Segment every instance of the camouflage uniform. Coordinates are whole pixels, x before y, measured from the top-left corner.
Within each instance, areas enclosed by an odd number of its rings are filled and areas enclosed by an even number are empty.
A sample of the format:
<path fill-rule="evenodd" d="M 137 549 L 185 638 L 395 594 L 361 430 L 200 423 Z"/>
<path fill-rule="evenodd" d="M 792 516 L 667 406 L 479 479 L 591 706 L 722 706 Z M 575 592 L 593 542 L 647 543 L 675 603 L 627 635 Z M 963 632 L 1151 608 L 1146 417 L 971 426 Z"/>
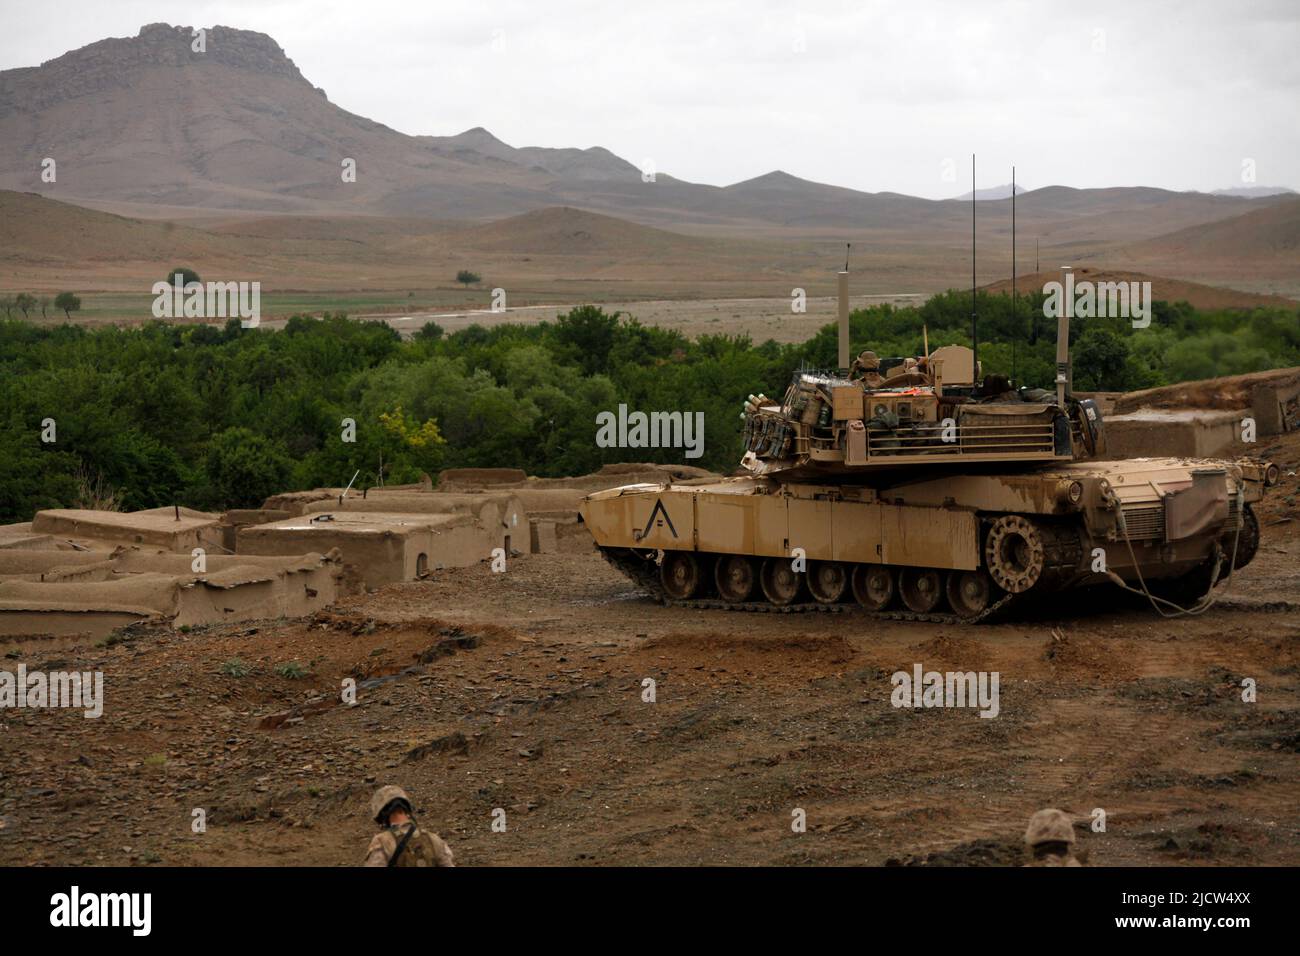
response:
<path fill-rule="evenodd" d="M 1068 816 L 1058 809 L 1048 809 L 1039 810 L 1030 819 L 1025 836 L 1025 842 L 1034 856 L 1027 866 L 1036 867 L 1079 867 L 1083 865 L 1073 856 L 1074 835 L 1073 826 Z"/>
<path fill-rule="evenodd" d="M 373 837 L 368 848 L 364 865 L 370 867 L 407 866 L 454 867 L 452 851 L 437 834 L 421 830 L 413 819 L 407 823 L 388 826 L 387 822 L 392 805 L 396 802 L 404 803 L 407 813 L 411 811 L 411 802 L 404 790 L 394 786 L 386 786 L 379 789 L 371 799 L 371 815 L 384 829 Z"/>
<path fill-rule="evenodd" d="M 861 380 L 866 388 L 872 389 L 883 387 L 885 379 L 879 374 L 879 359 L 874 351 L 864 350 L 853 362 L 849 377 L 854 380 Z"/>
<path fill-rule="evenodd" d="M 414 822 L 386 828 L 374 836 L 368 848 L 364 866 L 369 867 L 408 866 L 451 867 L 455 866 L 451 849 L 435 834 L 424 832 Z M 394 864 L 390 862 L 397 848 L 408 832 L 413 830 L 413 834 L 406 841 L 402 853 Z"/>

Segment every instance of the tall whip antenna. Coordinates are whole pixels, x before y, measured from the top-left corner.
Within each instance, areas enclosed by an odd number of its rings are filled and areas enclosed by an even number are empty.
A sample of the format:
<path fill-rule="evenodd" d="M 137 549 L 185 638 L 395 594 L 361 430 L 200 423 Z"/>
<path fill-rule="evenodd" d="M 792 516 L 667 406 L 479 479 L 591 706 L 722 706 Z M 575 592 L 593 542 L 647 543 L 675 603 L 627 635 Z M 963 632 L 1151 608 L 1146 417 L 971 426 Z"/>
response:
<path fill-rule="evenodd" d="M 974 374 L 977 379 L 979 372 L 978 349 L 978 321 L 976 299 L 976 191 L 975 168 L 975 154 L 972 154 L 972 311 L 971 315 L 972 323 L 972 345 Z"/>

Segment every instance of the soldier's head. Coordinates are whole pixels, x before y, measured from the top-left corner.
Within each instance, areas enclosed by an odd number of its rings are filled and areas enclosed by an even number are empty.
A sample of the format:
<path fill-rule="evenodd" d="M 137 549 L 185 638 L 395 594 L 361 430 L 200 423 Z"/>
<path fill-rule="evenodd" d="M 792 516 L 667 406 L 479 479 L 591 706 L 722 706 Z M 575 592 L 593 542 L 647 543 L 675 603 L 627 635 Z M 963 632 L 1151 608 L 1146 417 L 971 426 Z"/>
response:
<path fill-rule="evenodd" d="M 1070 852 L 1075 840 L 1073 826 L 1069 818 L 1063 811 L 1053 808 L 1038 810 L 1030 818 L 1025 835 L 1025 842 L 1035 856 L 1052 855 L 1063 856 Z"/>
<path fill-rule="evenodd" d="M 370 810 L 373 818 L 381 827 L 385 827 L 408 821 L 413 811 L 411 802 L 406 792 L 400 787 L 389 785 L 377 789 L 370 802 Z"/>
<path fill-rule="evenodd" d="M 874 351 L 864 350 L 859 355 L 856 360 L 859 367 L 868 371 L 878 371 L 880 364 L 879 359 Z"/>
<path fill-rule="evenodd" d="M 991 373 L 985 376 L 982 389 L 984 394 L 990 396 L 1000 395 L 1011 390 L 1011 386 L 1009 378 L 1005 375 L 998 373 Z"/>

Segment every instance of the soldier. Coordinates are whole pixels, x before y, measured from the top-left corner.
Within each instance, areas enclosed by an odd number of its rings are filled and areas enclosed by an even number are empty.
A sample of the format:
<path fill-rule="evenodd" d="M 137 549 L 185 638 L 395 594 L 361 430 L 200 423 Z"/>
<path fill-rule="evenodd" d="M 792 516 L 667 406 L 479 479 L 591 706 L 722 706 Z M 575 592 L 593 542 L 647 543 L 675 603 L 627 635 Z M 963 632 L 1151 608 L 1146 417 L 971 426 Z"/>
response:
<path fill-rule="evenodd" d="M 421 830 L 414 821 L 412 804 L 407 794 L 399 787 L 389 785 L 380 788 L 371 798 L 370 809 L 373 817 L 382 829 L 371 839 L 364 865 L 368 867 L 403 866 L 454 867 L 452 851 L 438 835 Z"/>
<path fill-rule="evenodd" d="M 864 349 L 854 361 L 850 373 L 850 378 L 854 380 L 862 379 L 865 388 L 880 388 L 884 383 L 884 379 L 879 373 L 879 360 L 877 355 L 872 351 Z"/>
<path fill-rule="evenodd" d="M 1020 394 L 1011 388 L 1010 382 L 1007 376 L 997 373 L 986 375 L 979 393 L 980 397 L 987 402 L 996 403 L 1019 402 L 1021 398 Z"/>
<path fill-rule="evenodd" d="M 1072 853 L 1075 839 L 1072 823 L 1067 815 L 1059 809 L 1050 808 L 1037 811 L 1030 819 L 1025 836 L 1025 842 L 1034 857 L 1027 865 L 1035 867 L 1077 867 L 1082 866 Z"/>
<path fill-rule="evenodd" d="M 893 388 L 907 387 L 911 388 L 928 386 L 932 384 L 932 380 L 921 363 L 925 362 L 925 358 L 919 359 L 912 357 L 908 357 L 903 360 L 902 364 L 890 369 L 889 373 L 885 376 L 886 384 Z"/>

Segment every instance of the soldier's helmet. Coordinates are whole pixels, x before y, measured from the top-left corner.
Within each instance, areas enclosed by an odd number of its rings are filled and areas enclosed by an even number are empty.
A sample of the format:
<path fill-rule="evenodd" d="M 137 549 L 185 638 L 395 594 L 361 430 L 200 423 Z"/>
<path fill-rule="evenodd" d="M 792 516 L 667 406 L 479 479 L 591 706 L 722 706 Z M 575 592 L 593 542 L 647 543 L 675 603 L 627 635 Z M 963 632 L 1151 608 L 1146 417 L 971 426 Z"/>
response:
<path fill-rule="evenodd" d="M 1071 844 L 1075 842 L 1074 830 L 1069 817 L 1060 809 L 1051 808 L 1040 810 L 1033 814 L 1029 821 L 1024 840 L 1028 846 L 1033 847 L 1044 843 L 1057 842 Z"/>
<path fill-rule="evenodd" d="M 370 813 L 377 823 L 384 824 L 387 815 L 386 810 L 395 802 L 399 801 L 405 804 L 405 809 L 409 812 L 413 806 L 408 795 L 402 788 L 392 785 L 387 785 L 378 789 L 372 797 L 370 803 Z"/>
<path fill-rule="evenodd" d="M 860 367 L 866 370 L 878 370 L 879 366 L 879 359 L 874 351 L 864 350 L 858 355 L 857 362 Z"/>

